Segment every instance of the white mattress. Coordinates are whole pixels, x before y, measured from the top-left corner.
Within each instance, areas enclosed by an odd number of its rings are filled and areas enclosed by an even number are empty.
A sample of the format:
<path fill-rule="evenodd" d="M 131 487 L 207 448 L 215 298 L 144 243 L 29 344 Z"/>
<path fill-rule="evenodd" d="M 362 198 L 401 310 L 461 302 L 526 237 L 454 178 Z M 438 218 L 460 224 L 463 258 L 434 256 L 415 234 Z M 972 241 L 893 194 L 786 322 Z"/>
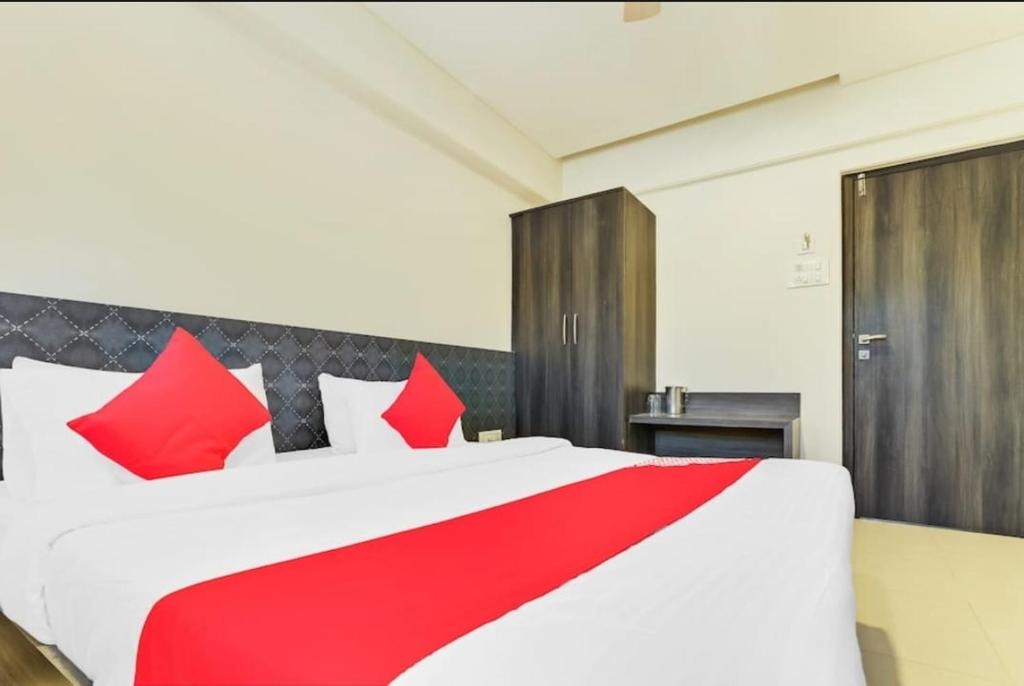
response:
<path fill-rule="evenodd" d="M 721 495 L 673 525 L 560 588 L 451 643 L 406 671 L 396 684 L 644 683 L 862 686 L 864 682 L 856 640 L 850 558 L 853 506 L 849 479 L 842 468 L 818 463 L 771 459 L 759 465 Z M 639 456 L 610 451 L 576 449 L 556 439 L 524 439 L 440 450 L 383 454 L 359 459 L 309 460 L 161 480 L 80 497 L 20 519 L 0 548 L 0 607 L 42 642 L 53 642 L 99 686 L 130 685 L 141 627 L 153 604 L 168 593 L 207 579 L 431 523 L 633 464 Z"/>

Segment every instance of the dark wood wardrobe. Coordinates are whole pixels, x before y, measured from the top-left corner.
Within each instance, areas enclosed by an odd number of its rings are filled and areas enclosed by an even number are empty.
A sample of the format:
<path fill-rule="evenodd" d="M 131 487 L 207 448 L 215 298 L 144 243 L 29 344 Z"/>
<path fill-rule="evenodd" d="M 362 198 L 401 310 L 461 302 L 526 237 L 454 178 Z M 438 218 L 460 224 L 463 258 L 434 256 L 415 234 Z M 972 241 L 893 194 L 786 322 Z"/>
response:
<path fill-rule="evenodd" d="M 641 434 L 630 431 L 628 415 L 644 411 L 646 394 L 655 389 L 655 215 L 623 187 L 512 214 L 513 275 L 512 344 L 516 359 L 517 435 L 565 437 L 578 446 L 644 451 L 648 449 Z"/>

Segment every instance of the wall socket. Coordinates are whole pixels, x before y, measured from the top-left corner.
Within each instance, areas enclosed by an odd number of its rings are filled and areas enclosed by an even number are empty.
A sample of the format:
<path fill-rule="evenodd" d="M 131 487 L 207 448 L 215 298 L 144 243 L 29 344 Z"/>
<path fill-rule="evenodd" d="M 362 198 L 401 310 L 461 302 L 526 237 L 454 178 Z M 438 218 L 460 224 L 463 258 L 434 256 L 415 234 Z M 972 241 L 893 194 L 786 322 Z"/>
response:
<path fill-rule="evenodd" d="M 497 430 L 482 431 L 478 433 L 478 441 L 481 443 L 502 441 L 502 429 L 495 429 Z"/>

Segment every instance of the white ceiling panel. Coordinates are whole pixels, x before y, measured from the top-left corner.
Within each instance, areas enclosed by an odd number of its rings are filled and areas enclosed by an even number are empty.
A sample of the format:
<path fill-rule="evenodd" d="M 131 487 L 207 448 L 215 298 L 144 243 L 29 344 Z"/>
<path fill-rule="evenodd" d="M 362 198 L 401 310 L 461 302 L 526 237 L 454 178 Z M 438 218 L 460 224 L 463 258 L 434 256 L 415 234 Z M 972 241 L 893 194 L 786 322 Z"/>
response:
<path fill-rule="evenodd" d="M 386 3 L 365 3 L 372 11 L 552 155 L 561 157 L 754 100 L 838 74 L 842 80 L 862 79 L 1024 32 L 1024 3 L 662 3 L 661 14 L 635 24 L 622 22 L 622 3 L 498 3 L 464 2 Z"/>

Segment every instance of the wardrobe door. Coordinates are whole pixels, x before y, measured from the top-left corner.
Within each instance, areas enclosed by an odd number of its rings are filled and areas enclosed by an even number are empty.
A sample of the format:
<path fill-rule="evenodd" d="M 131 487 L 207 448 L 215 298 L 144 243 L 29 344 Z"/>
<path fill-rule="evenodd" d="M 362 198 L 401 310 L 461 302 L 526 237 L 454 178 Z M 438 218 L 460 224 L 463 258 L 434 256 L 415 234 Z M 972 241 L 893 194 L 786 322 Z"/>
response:
<path fill-rule="evenodd" d="M 570 341 L 572 352 L 571 424 L 570 439 L 577 446 L 621 449 L 624 445 L 625 423 L 622 389 L 622 307 L 623 235 L 622 228 L 624 196 L 622 192 L 611 192 L 579 200 L 572 204 L 572 308 L 570 314 Z"/>
<path fill-rule="evenodd" d="M 653 213 L 634 197 L 625 193 L 625 217 L 623 229 L 624 268 L 622 286 L 623 345 L 622 374 L 624 416 L 645 411 L 646 397 L 656 386 L 655 364 L 656 351 L 656 221 Z M 639 427 L 631 425 L 626 421 L 626 449 L 639 452 L 653 452 L 653 435 Z"/>
<path fill-rule="evenodd" d="M 517 435 L 569 437 L 569 357 L 571 274 L 569 206 L 564 204 L 513 216 L 513 348 L 516 354 Z"/>

